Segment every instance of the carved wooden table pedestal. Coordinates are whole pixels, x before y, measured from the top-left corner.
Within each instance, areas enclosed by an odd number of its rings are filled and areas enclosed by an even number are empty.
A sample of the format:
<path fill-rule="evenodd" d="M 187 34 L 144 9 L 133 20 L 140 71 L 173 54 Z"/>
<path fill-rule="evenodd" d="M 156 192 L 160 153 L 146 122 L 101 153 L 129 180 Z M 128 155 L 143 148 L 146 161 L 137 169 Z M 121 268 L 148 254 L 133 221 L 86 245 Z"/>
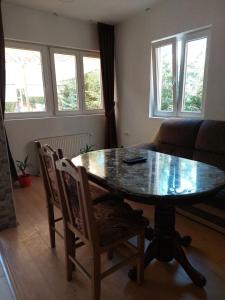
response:
<path fill-rule="evenodd" d="M 154 259 L 163 262 L 169 262 L 174 259 L 182 266 L 193 282 L 197 286 L 202 287 L 206 284 L 206 280 L 204 276 L 197 271 L 190 263 L 187 258 L 181 246 L 189 246 L 191 242 L 191 237 L 188 236 L 182 237 L 180 235 L 175 229 L 175 208 L 172 206 L 155 206 L 155 226 L 154 230 L 150 228 L 146 228 L 146 237 L 150 242 L 145 253 L 145 268 Z M 134 268 L 129 271 L 129 276 L 132 280 L 136 279 L 136 269 Z"/>

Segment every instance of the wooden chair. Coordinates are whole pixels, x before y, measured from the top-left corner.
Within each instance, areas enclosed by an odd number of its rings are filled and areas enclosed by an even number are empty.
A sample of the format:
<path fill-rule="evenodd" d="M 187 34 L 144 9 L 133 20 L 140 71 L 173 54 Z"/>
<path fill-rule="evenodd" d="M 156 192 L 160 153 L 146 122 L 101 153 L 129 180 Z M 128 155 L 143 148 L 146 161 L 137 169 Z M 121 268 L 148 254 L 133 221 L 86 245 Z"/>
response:
<path fill-rule="evenodd" d="M 55 233 L 57 233 L 61 238 L 65 238 L 64 237 L 61 232 L 56 229 L 56 223 L 62 220 L 62 217 L 58 218 L 55 218 L 55 207 L 61 210 L 61 206 L 60 195 L 57 182 L 56 176 L 55 163 L 58 159 L 63 157 L 63 153 L 61 149 L 58 149 L 57 152 L 48 145 L 41 146 L 40 142 L 36 141 L 35 142 L 38 150 L 41 170 L 43 181 L 46 197 L 47 203 L 48 221 L 49 225 L 50 239 L 51 248 L 55 248 Z M 107 196 L 108 193 L 109 192 L 94 184 L 91 184 L 91 197 L 93 201 L 97 202 L 103 201 L 105 196 Z"/>
<path fill-rule="evenodd" d="M 55 218 L 55 213 L 54 209 L 55 207 L 61 210 L 61 206 L 60 195 L 58 188 L 55 169 L 55 161 L 59 159 L 60 151 L 59 154 L 55 151 L 48 145 L 42 146 L 39 142 L 35 142 L 37 146 L 38 150 L 40 165 L 46 197 L 47 203 L 48 222 L 49 226 L 50 240 L 51 248 L 55 248 L 55 232 L 62 238 L 64 238 L 62 234 L 56 228 L 56 223 L 62 220 L 63 217 Z"/>
<path fill-rule="evenodd" d="M 133 263 L 137 264 L 137 279 L 139 284 L 143 283 L 144 271 L 144 233 L 146 225 L 146 220 L 136 211 L 131 208 L 127 203 L 115 200 L 110 198 L 106 201 L 93 205 L 90 196 L 90 188 L 86 171 L 84 167 L 75 167 L 69 159 L 63 159 L 56 162 L 57 176 L 62 204 L 62 211 L 64 220 L 65 240 L 66 263 L 67 277 L 68 281 L 72 279 L 72 273 L 74 265 L 83 272 L 86 277 L 90 279 L 92 283 L 92 300 L 100 300 L 101 280 L 128 263 Z M 108 252 L 113 249 L 124 243 L 128 246 L 132 253 L 121 262 L 105 271 L 101 272 L 100 260 L 102 252 Z M 72 246 L 75 236 L 80 238 L 84 244 L 88 245 L 92 255 L 92 270 L 91 274 L 83 267 L 77 259 Z M 126 242 L 135 235 L 138 239 L 138 246 L 136 247 Z"/>

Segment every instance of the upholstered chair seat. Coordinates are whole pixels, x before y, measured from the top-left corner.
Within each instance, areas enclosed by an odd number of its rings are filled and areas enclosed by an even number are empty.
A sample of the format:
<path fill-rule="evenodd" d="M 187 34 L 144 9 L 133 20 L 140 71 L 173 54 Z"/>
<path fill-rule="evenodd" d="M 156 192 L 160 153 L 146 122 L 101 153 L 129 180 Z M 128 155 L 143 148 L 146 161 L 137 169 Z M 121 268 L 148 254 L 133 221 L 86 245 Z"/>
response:
<path fill-rule="evenodd" d="M 113 199 L 102 202 L 104 203 L 99 203 L 94 206 L 94 214 L 96 221 L 97 228 L 99 233 L 100 241 L 100 246 L 106 246 L 126 237 L 133 234 L 134 232 L 138 232 L 141 228 L 146 227 L 149 223 L 147 219 L 140 215 L 139 211 L 132 209 L 130 205 L 125 202 L 121 202 L 119 203 Z"/>

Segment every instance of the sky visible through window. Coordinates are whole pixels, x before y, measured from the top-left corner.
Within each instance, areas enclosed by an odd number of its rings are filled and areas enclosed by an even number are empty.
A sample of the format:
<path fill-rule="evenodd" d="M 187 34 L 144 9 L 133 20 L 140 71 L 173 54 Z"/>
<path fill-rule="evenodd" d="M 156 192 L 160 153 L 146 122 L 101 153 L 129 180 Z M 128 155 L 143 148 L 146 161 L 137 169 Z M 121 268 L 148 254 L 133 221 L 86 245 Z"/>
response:
<path fill-rule="evenodd" d="M 27 50 L 10 48 L 6 48 L 6 112 L 31 112 L 36 111 L 40 112 L 46 110 L 46 106 L 45 102 L 43 82 L 42 71 L 41 59 L 41 55 L 39 51 Z"/>

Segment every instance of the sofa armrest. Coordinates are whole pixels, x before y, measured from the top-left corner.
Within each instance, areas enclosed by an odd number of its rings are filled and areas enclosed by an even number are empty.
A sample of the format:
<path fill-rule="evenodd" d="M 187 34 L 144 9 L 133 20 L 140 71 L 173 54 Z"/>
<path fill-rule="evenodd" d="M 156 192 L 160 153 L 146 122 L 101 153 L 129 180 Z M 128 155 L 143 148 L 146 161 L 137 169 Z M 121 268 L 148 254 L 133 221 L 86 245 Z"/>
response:
<path fill-rule="evenodd" d="M 154 143 L 141 143 L 143 144 L 139 144 L 132 146 L 131 147 L 131 148 L 140 149 L 144 149 L 149 150 L 156 151 L 156 147 Z"/>

